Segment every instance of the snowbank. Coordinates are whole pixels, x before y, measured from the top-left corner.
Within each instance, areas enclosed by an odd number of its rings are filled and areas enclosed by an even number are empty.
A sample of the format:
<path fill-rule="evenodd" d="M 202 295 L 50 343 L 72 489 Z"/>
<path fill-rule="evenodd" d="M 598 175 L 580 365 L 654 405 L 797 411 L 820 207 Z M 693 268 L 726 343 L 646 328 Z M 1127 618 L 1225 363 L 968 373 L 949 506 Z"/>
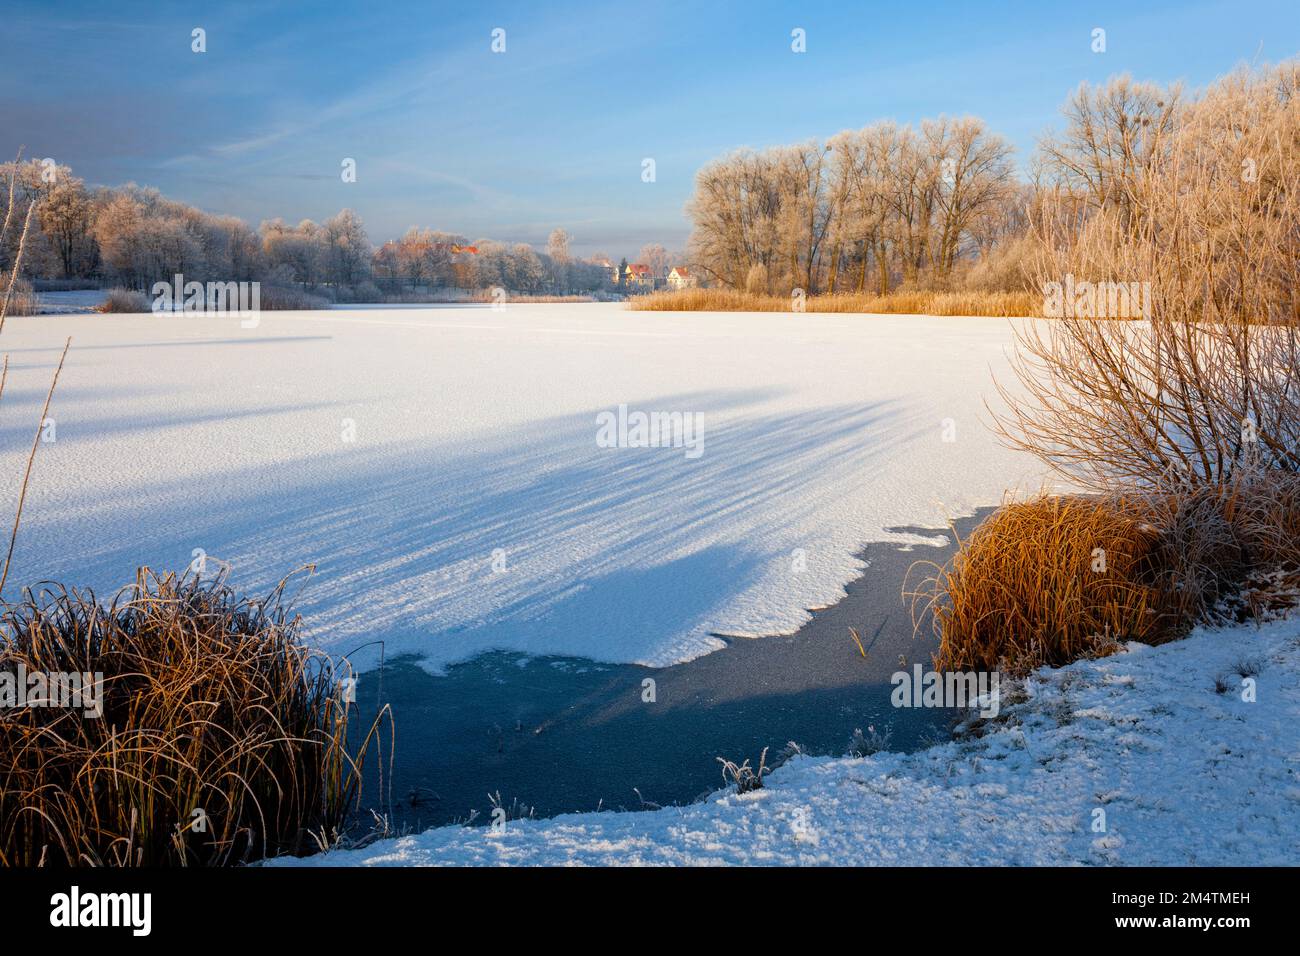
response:
<path fill-rule="evenodd" d="M 1030 698 L 1006 708 L 985 734 L 909 755 L 883 753 L 866 759 L 796 758 L 770 775 L 764 789 L 744 795 L 719 793 L 701 804 L 652 812 L 575 814 L 544 821 L 510 821 L 498 835 L 485 828 L 447 827 L 350 851 L 271 864 L 319 866 L 703 864 L 978 865 L 1295 865 L 1300 863 L 1300 733 L 1300 616 L 1287 621 L 1197 632 L 1186 640 L 1156 648 L 1133 645 L 1116 657 L 1038 672 L 1026 685 Z"/>

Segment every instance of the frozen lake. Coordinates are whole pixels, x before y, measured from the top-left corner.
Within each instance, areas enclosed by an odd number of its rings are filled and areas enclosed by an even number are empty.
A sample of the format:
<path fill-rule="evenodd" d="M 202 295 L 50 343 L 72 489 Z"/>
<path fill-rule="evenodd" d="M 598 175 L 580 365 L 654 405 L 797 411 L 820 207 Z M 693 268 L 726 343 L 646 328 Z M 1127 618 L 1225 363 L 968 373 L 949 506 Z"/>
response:
<path fill-rule="evenodd" d="M 861 569 L 860 550 L 868 541 L 927 540 L 886 530 L 896 526 L 930 526 L 1000 501 L 1006 488 L 1037 487 L 1043 472 L 1037 462 L 998 446 L 983 407 L 995 374 L 1005 377 L 1011 320 L 893 316 L 632 313 L 613 303 L 264 313 L 257 328 L 243 329 L 238 319 L 102 315 L 10 318 L 0 343 L 11 364 L 1 409 L 0 480 L 12 504 L 46 388 L 65 336 L 74 340 L 35 469 L 8 589 L 50 579 L 109 592 L 133 579 L 137 565 L 179 570 L 197 551 L 231 564 L 233 585 L 257 593 L 308 562 L 318 569 L 299 600 L 313 643 L 339 654 L 381 637 L 389 654 L 416 653 L 431 670 L 490 649 L 662 666 L 694 658 L 724 646 L 718 635 L 760 636 L 795 631 L 810 609 L 834 603 Z M 689 441 L 676 447 L 636 447 L 636 412 L 675 414 Z M 371 648 L 353 658 L 364 667 L 377 659 Z"/>

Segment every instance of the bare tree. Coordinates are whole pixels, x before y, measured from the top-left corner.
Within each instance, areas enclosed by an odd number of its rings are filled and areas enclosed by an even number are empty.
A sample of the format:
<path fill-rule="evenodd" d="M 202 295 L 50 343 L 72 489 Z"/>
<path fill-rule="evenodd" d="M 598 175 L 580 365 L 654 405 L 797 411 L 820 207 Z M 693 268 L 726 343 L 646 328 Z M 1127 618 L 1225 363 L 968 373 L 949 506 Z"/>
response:
<path fill-rule="evenodd" d="M 563 228 L 555 228 L 548 237 L 547 254 L 551 259 L 558 263 L 567 263 L 571 257 L 569 248 L 570 236 Z"/>
<path fill-rule="evenodd" d="M 1165 150 L 1178 123 L 1184 96 L 1179 85 L 1164 88 L 1152 83 L 1135 82 L 1125 74 L 1097 88 L 1084 83 L 1071 95 L 1064 108 L 1067 128 L 1060 134 L 1044 137 L 1040 142 L 1040 153 L 1046 169 L 1060 187 L 1084 199 L 1090 207 L 1119 209 L 1126 223 L 1131 215 L 1138 181 L 1157 162 L 1168 156 Z"/>
<path fill-rule="evenodd" d="M 931 264 L 938 275 L 945 276 L 951 272 L 957 259 L 960 243 L 971 234 L 981 216 L 998 209 L 1013 190 L 1011 158 L 1012 148 L 1000 137 L 988 133 L 981 121 L 970 117 L 950 122 L 944 121 L 940 133 L 933 143 L 931 155 L 939 157 L 939 175 L 936 198 L 938 216 L 936 241 Z"/>
<path fill-rule="evenodd" d="M 371 248 L 363 225 L 358 215 L 350 209 L 344 209 L 323 224 L 327 247 L 328 279 L 331 283 L 341 286 L 352 286 L 369 277 L 369 266 L 371 258 Z"/>
<path fill-rule="evenodd" d="M 651 276 L 657 280 L 666 277 L 670 264 L 670 259 L 668 251 L 663 245 L 656 243 L 644 245 L 638 254 L 638 262 L 644 264 L 649 268 Z"/>
<path fill-rule="evenodd" d="M 56 167 L 54 179 L 45 191 L 40 207 L 39 222 L 41 230 L 53 245 L 63 276 L 68 277 L 87 274 L 94 265 L 97 252 L 90 235 L 91 213 L 90 198 L 81 179 L 75 177 L 67 167 Z"/>
<path fill-rule="evenodd" d="M 742 150 L 706 166 L 697 174 L 695 192 L 687 207 L 696 225 L 691 238 L 690 254 L 705 276 L 714 281 L 736 288 L 743 288 L 753 266 L 760 265 L 767 272 L 777 257 L 777 221 L 781 203 L 771 155 Z"/>
<path fill-rule="evenodd" d="M 1121 199 L 1112 173 L 1089 181 L 1088 216 L 1079 223 L 1076 196 L 1063 191 L 1045 203 L 1034 224 L 1041 249 L 1036 273 L 1061 313 L 1055 322 L 1027 325 L 1019 332 L 1017 370 L 1029 397 L 1004 393 L 1011 409 L 1001 420 L 1007 438 L 1071 475 L 1101 488 L 1117 482 L 1221 484 L 1245 465 L 1300 471 L 1300 63 L 1277 68 L 1239 73 L 1217 82 L 1199 100 L 1185 104 L 1178 122 L 1139 165 L 1125 167 Z M 1123 322 L 1126 303 L 1131 314 L 1134 295 L 1140 296 L 1143 320 Z"/>
<path fill-rule="evenodd" d="M 696 192 L 688 208 L 695 222 L 691 248 L 692 259 L 709 278 L 733 287 L 751 287 L 759 265 L 769 290 L 838 291 L 844 287 L 843 273 L 856 271 L 856 291 L 863 291 L 870 266 L 878 293 L 889 293 L 896 273 L 906 282 L 941 281 L 953 272 L 961 256 L 981 254 L 973 233 L 1015 193 L 1009 146 L 976 119 L 943 119 L 922 122 L 920 131 L 887 123 L 838 134 L 826 145 L 815 142 L 757 152 L 742 151 L 705 167 L 698 176 Z"/>

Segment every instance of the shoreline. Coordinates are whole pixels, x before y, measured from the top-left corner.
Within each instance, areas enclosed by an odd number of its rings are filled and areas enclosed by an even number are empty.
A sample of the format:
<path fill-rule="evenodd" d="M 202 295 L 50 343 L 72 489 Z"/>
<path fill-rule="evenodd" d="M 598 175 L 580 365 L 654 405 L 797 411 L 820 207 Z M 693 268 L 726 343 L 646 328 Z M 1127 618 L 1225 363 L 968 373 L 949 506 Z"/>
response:
<path fill-rule="evenodd" d="M 396 739 L 391 775 L 383 752 L 385 799 L 377 798 L 379 780 L 374 753 L 368 762 L 362 814 L 372 807 L 386 813 L 397 831 L 490 819 L 495 793 L 506 807 L 532 808 L 537 818 L 595 809 L 629 810 L 693 803 L 724 785 L 718 757 L 756 766 L 765 746 L 769 768 L 789 741 L 811 755 L 843 756 L 855 730 L 889 736 L 887 750 L 907 753 L 946 739 L 952 715 L 945 710 L 892 708 L 890 674 L 926 662 L 938 645 L 928 633 L 914 637 L 909 607 L 901 594 L 908 570 L 917 560 L 945 561 L 956 548 L 950 530 L 906 527 L 887 530 L 950 538 L 946 547 L 879 541 L 859 552 L 867 566 L 837 603 L 811 612 L 813 618 L 792 634 L 755 638 L 728 637 L 724 648 L 686 662 L 659 668 L 599 663 L 588 659 L 489 651 L 432 676 L 407 655 L 361 675 L 357 728 L 369 725 L 375 701 L 369 690 L 381 680 L 382 700 L 393 707 Z M 953 522 L 964 537 L 992 508 Z M 849 632 L 850 626 L 861 636 L 861 651 Z"/>

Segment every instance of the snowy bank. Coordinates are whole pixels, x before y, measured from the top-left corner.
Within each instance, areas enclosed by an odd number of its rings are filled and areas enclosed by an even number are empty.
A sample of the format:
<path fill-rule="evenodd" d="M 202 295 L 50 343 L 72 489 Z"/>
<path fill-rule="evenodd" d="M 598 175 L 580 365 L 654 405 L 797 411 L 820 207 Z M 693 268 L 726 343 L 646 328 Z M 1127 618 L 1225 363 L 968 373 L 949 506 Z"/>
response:
<path fill-rule="evenodd" d="M 704 864 L 973 865 L 1293 865 L 1300 863 L 1300 615 L 1286 621 L 1198 631 L 1186 640 L 1154 648 L 1134 644 L 1118 656 L 1038 672 L 1024 685 L 1029 697 L 1006 707 L 983 733 L 909 755 L 882 753 L 865 759 L 795 758 L 768 777 L 766 788 L 743 795 L 719 793 L 700 804 L 651 812 L 574 814 L 543 821 L 509 821 L 501 834 L 484 827 L 446 827 L 349 851 L 270 864 L 320 866 Z"/>

